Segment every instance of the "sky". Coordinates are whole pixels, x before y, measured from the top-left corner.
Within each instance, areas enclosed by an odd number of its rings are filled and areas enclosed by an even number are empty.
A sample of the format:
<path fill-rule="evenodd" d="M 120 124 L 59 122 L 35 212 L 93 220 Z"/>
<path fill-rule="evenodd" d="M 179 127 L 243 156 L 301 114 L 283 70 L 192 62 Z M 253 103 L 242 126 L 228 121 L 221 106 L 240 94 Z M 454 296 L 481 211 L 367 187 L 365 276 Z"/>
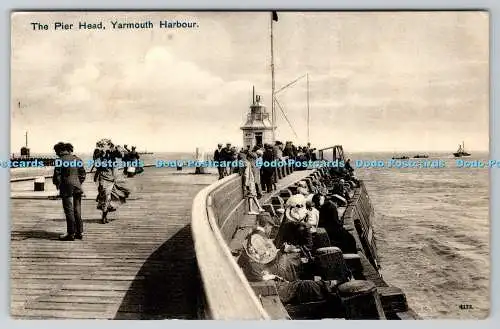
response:
<path fill-rule="evenodd" d="M 223 12 L 148 12 L 58 13 L 17 13 L 12 15 L 11 87 L 11 148 L 16 154 L 24 143 L 24 133 L 29 130 L 29 145 L 32 153 L 50 152 L 57 141 L 71 141 L 77 153 L 91 152 L 97 140 L 110 137 L 116 144 L 136 145 L 139 150 L 189 152 L 196 148 L 211 149 L 218 143 L 243 144 L 241 127 L 249 110 L 253 85 L 270 112 L 271 93 L 270 12 L 233 13 Z M 467 150 L 489 150 L 489 16 L 483 12 L 278 12 L 279 20 L 274 23 L 274 48 L 276 89 L 307 73 L 309 77 L 310 142 L 319 148 L 341 143 L 347 151 L 454 151 L 463 140 Z M 303 78 L 276 96 L 293 128 L 277 110 L 277 140 L 292 140 L 299 144 L 307 143 L 307 81 Z M 150 21 L 156 26 L 152 29 L 132 30 L 112 29 L 111 21 L 130 22 Z M 196 22 L 198 27 L 190 29 L 161 29 L 158 22 L 163 20 Z M 77 30 L 78 22 L 103 22 L 106 30 Z M 54 30 L 54 22 L 74 23 L 73 30 Z M 49 30 L 33 30 L 32 22 L 48 24 Z"/>

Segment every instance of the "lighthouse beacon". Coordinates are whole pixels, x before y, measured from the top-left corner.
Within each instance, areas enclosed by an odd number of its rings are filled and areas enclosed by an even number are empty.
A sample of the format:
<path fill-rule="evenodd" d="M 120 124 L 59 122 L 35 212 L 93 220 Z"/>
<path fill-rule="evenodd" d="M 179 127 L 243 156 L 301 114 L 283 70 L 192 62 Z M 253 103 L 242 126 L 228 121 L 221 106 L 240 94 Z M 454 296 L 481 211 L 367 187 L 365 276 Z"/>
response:
<path fill-rule="evenodd" d="M 252 104 L 250 107 L 250 111 L 247 115 L 246 123 L 239 128 L 243 131 L 243 144 L 244 148 L 248 147 L 252 148 L 256 145 L 261 146 L 266 143 L 273 143 L 273 128 L 272 124 L 270 120 L 270 116 L 265 107 L 261 102 L 261 97 L 253 92 Z"/>

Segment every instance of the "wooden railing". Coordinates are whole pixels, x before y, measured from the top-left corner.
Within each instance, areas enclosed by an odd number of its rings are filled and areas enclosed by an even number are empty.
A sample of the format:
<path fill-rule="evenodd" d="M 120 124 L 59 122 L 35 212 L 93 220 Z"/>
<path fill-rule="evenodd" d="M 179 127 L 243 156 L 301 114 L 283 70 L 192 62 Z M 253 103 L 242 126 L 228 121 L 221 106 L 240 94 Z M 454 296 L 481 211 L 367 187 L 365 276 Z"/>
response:
<path fill-rule="evenodd" d="M 233 189 L 236 182 L 241 182 L 241 176 L 233 174 L 205 188 L 197 194 L 193 202 L 192 213 L 192 232 L 198 266 L 203 286 L 205 302 L 205 317 L 217 320 L 261 319 L 266 321 L 270 318 L 252 289 L 241 269 L 236 262 L 219 227 L 219 220 L 216 216 L 213 201 L 214 194 L 228 187 Z"/>

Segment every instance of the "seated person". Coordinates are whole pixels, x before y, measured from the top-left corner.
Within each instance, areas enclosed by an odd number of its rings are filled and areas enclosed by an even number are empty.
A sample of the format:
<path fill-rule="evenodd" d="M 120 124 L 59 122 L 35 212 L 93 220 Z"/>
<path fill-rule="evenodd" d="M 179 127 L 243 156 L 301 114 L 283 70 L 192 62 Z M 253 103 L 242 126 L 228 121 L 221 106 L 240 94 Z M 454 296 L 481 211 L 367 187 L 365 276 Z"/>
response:
<path fill-rule="evenodd" d="M 296 186 L 299 188 L 303 188 L 307 190 L 308 190 L 308 186 L 306 182 L 302 180 L 298 182 L 297 181 Z"/>
<path fill-rule="evenodd" d="M 312 180 L 313 190 L 312 189 L 311 193 L 316 194 L 316 193 L 320 193 L 320 189 L 327 186 L 325 186 L 324 186 L 321 181 Z"/>
<path fill-rule="evenodd" d="M 345 190 L 344 183 L 345 182 L 342 178 L 334 183 L 330 192 L 332 193 L 330 194 L 336 194 L 348 200 L 349 197 Z M 347 194 L 347 198 L 346 196 Z"/>
<path fill-rule="evenodd" d="M 238 260 L 239 264 L 247 278 L 251 282 L 256 282 L 266 280 L 274 280 L 276 285 L 278 295 L 283 304 L 297 304 L 327 300 L 335 295 L 335 288 L 337 285 L 337 281 L 333 280 L 328 281 L 300 280 L 298 273 L 294 270 L 294 266 L 286 266 L 287 264 L 283 257 L 283 253 L 278 251 L 270 239 L 267 239 L 260 234 L 251 234 L 244 243 L 244 252 Z"/>
<path fill-rule="evenodd" d="M 253 231 L 258 230 L 264 233 L 267 238 L 268 238 L 274 235 L 279 228 L 281 220 L 282 219 L 274 217 L 268 212 L 262 212 L 256 216 L 256 226 Z"/>
<path fill-rule="evenodd" d="M 351 174 L 348 179 L 351 184 L 352 182 L 351 186 L 354 188 L 358 187 L 360 186 L 359 181 L 355 175 L 353 174 Z"/>
<path fill-rule="evenodd" d="M 312 197 L 312 201 L 314 205 L 319 211 L 319 218 L 318 227 L 323 227 L 327 232 L 331 242 L 335 246 L 341 249 L 343 253 L 357 253 L 356 242 L 354 238 L 343 226 L 343 221 L 339 217 L 337 207 L 332 201 L 328 200 L 322 195 L 317 194 Z"/>
<path fill-rule="evenodd" d="M 312 234 L 309 229 L 310 228 L 307 222 L 307 217 L 306 200 L 303 194 L 296 194 L 289 198 L 286 203 L 285 214 L 285 220 L 283 230 L 283 234 L 280 243 L 288 243 L 294 245 L 301 245 L 310 250 L 313 248 L 313 239 Z"/>
<path fill-rule="evenodd" d="M 295 194 L 300 194 L 305 196 L 309 195 L 309 191 L 305 188 L 304 187 L 301 187 L 297 188 L 297 193 Z"/>
<path fill-rule="evenodd" d="M 319 213 L 318 209 L 315 208 L 312 199 L 314 195 L 315 194 L 309 194 L 306 200 L 306 205 L 307 215 L 306 222 L 310 227 L 311 233 L 315 233 L 317 229 L 319 221 Z"/>

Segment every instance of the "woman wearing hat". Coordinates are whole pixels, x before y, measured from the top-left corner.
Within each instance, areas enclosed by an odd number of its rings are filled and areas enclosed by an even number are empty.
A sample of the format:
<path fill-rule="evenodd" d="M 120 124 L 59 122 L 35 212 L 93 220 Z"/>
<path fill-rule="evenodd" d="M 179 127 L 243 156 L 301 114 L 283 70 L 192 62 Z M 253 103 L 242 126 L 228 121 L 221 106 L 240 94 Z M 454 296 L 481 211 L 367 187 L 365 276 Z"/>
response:
<path fill-rule="evenodd" d="M 251 161 L 247 158 L 245 162 L 245 168 L 243 180 L 245 185 L 245 194 L 248 206 L 248 215 L 258 215 L 259 213 L 264 211 L 257 199 L 257 195 L 256 182 L 254 174 L 252 167 Z M 256 210 L 254 209 L 254 205 L 258 209 Z"/>
<path fill-rule="evenodd" d="M 101 219 L 103 224 L 108 223 L 107 214 L 110 212 L 116 211 L 121 204 L 125 203 L 130 193 L 130 189 L 126 185 L 125 177 L 119 174 L 122 172 L 110 164 L 116 162 L 118 153 L 110 139 L 102 139 L 95 144 L 97 145 L 99 152 L 95 152 L 94 156 L 96 157 L 95 162 L 97 168 L 94 180 L 98 182 L 98 195 L 96 199 L 97 203 L 97 209 L 102 210 L 102 217 Z"/>
<path fill-rule="evenodd" d="M 313 247 L 313 238 L 309 226 L 306 221 L 307 217 L 307 211 L 305 207 L 305 196 L 298 194 L 291 196 L 287 201 L 285 212 L 285 221 L 282 228 L 280 237 L 276 239 L 277 245 L 281 247 L 284 252 L 287 253 L 288 263 L 293 265 L 301 272 L 307 272 L 307 265 L 304 265 L 312 262 L 312 258 L 311 251 Z M 286 263 L 282 265 L 285 267 Z"/>
<path fill-rule="evenodd" d="M 330 281 L 325 281 L 301 280 L 297 272 L 290 271 L 291 267 L 284 267 L 277 264 L 282 258 L 283 254 L 275 247 L 272 241 L 261 234 L 250 234 L 244 244 L 244 251 L 237 261 L 242 269 L 248 281 L 254 282 L 274 280 L 281 301 L 285 304 L 297 304 L 327 300 L 334 292 L 335 287 L 338 282 L 334 280 Z"/>
<path fill-rule="evenodd" d="M 262 198 L 261 176 L 260 172 L 260 168 L 257 167 L 257 159 L 262 156 L 262 151 L 259 150 L 258 146 L 255 146 L 251 151 L 247 153 L 247 159 L 248 159 L 251 166 L 252 173 L 254 177 L 256 193 L 258 199 Z"/>

